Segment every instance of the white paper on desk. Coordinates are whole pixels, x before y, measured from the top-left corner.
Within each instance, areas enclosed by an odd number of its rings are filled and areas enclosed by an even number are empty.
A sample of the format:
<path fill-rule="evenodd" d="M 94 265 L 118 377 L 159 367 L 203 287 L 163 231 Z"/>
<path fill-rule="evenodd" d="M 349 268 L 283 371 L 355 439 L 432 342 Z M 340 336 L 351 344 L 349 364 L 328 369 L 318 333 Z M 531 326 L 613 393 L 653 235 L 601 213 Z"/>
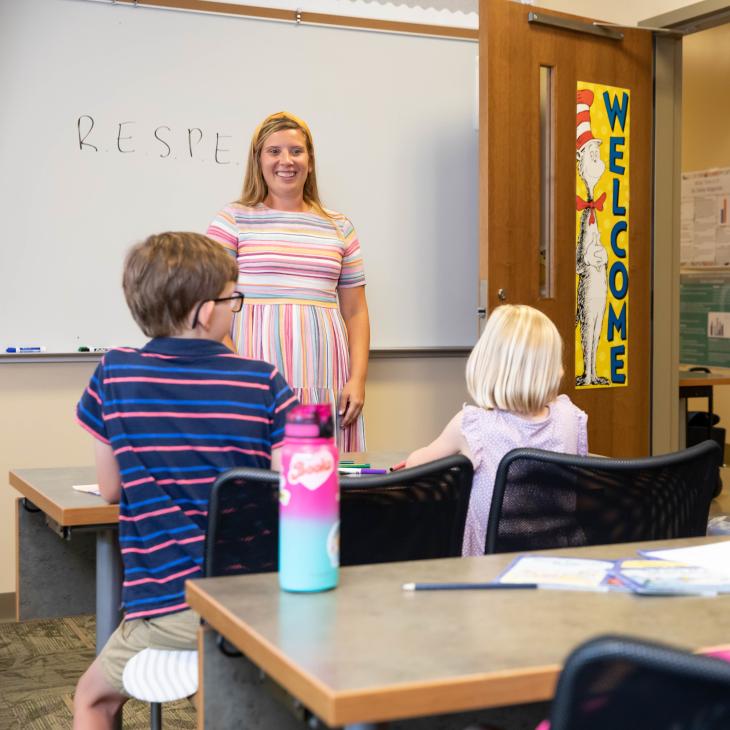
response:
<path fill-rule="evenodd" d="M 73 489 L 80 492 L 101 496 L 99 489 L 98 484 L 88 484 L 86 485 L 73 485 Z"/>
<path fill-rule="evenodd" d="M 725 576 L 730 576 L 730 540 L 690 547 L 649 551 L 639 551 L 639 553 L 648 557 L 674 561 L 702 567 Z"/>

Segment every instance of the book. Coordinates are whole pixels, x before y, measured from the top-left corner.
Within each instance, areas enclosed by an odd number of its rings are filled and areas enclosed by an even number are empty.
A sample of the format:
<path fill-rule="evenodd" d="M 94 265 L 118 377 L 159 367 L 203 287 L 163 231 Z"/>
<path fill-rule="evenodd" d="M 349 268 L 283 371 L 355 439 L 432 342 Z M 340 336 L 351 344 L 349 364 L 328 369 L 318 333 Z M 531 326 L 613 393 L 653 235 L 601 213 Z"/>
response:
<path fill-rule="evenodd" d="M 691 565 L 683 562 L 658 559 L 627 559 L 617 562 L 613 574 L 619 581 L 634 593 L 652 595 L 713 595 L 730 592 L 730 576 L 721 574 L 699 565 Z"/>
<path fill-rule="evenodd" d="M 607 591 L 612 588 L 613 581 L 612 574 L 615 564 L 614 560 L 605 560 L 562 557 L 526 555 L 517 557 L 497 578 L 497 582 L 504 584 L 537 584 L 538 588 L 570 590 Z"/>

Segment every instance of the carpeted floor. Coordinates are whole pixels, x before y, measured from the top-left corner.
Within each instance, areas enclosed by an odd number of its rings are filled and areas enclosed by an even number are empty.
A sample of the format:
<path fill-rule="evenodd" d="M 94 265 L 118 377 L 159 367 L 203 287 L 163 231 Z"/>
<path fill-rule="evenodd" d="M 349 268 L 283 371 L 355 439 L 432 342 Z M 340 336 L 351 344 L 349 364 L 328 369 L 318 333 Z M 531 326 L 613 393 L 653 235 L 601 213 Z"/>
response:
<path fill-rule="evenodd" d="M 94 657 L 95 628 L 93 616 L 78 616 L 59 619 L 38 620 L 18 623 L 12 622 L 0 623 L 0 730 L 55 730 L 71 727 L 73 692 L 78 679 Z M 165 704 L 163 710 L 163 725 L 178 730 L 194 730 L 196 723 L 195 709 L 188 700 Z M 147 730 L 149 726 L 149 705 L 131 700 L 124 708 L 124 730 Z"/>

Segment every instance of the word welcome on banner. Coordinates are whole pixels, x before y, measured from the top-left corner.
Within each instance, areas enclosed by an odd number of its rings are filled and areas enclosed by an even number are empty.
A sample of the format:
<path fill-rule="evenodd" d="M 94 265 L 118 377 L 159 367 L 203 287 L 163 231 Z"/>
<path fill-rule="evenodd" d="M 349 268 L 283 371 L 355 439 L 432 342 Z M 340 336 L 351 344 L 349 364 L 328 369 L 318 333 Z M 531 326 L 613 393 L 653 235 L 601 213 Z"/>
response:
<path fill-rule="evenodd" d="M 575 383 L 578 388 L 626 386 L 628 382 L 629 247 L 630 91 L 622 88 L 578 81 L 577 85 L 576 110 L 576 314 Z"/>

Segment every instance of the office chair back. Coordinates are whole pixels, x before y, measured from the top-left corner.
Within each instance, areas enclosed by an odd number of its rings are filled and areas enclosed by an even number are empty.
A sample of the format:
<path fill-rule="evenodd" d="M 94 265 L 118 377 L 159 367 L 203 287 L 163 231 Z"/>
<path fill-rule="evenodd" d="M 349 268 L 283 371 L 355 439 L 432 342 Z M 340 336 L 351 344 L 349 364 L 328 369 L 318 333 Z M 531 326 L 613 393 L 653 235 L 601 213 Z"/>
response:
<path fill-rule="evenodd" d="M 205 560 L 204 569 L 206 577 L 240 574 L 269 572 L 278 570 L 279 473 L 268 470 L 255 468 L 239 467 L 223 473 L 213 485 L 209 502 L 208 524 L 205 547 Z"/>
<path fill-rule="evenodd" d="M 721 457 L 720 450 L 714 442 L 706 441 L 682 451 L 639 459 L 622 459 L 569 455 L 533 449 L 514 449 L 504 456 L 497 471 L 486 536 L 485 553 L 494 553 L 700 536 L 705 535 L 710 504 L 716 484 Z"/>
<path fill-rule="evenodd" d="M 576 648 L 567 659 L 559 679 L 551 711 L 551 730 L 724 730 L 730 727 L 730 664 L 722 660 L 693 654 L 658 644 L 619 636 L 605 636 L 593 639 Z"/>
<path fill-rule="evenodd" d="M 456 556 L 461 555 L 462 540 L 471 487 L 473 469 L 469 458 L 457 455 L 409 469 L 400 470 L 383 475 L 340 478 L 340 564 L 350 565 Z M 205 572 L 207 576 L 276 571 L 278 567 L 278 474 L 267 470 L 237 467 L 220 476 L 212 488 L 206 545 Z"/>
<path fill-rule="evenodd" d="M 352 565 L 461 556 L 463 535 L 471 489 L 473 470 L 472 461 L 461 455 L 455 455 L 415 467 L 373 477 L 340 477 L 341 501 L 340 561 L 342 565 Z"/>

